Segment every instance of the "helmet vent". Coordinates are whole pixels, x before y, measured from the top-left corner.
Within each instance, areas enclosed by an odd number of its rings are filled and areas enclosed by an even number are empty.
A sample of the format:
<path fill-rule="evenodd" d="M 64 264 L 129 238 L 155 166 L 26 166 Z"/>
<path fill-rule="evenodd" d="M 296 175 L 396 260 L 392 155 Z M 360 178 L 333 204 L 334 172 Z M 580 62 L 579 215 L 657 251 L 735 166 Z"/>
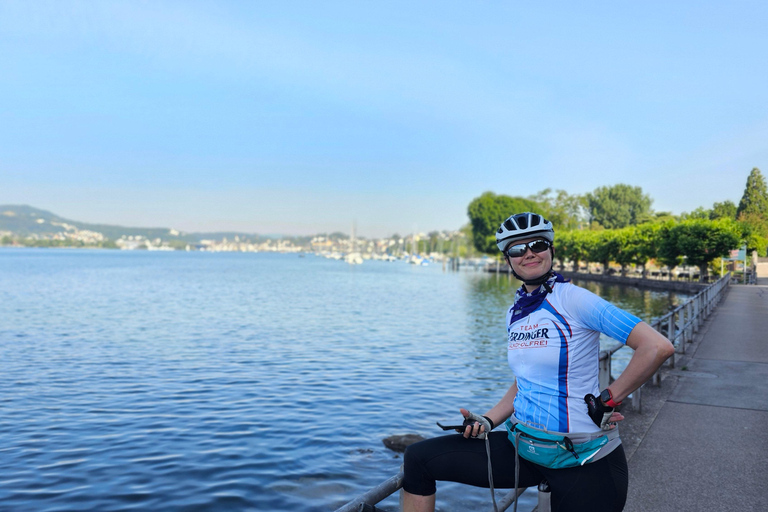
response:
<path fill-rule="evenodd" d="M 495 236 L 498 249 L 503 251 L 507 246 L 516 241 L 528 239 L 532 237 L 540 237 L 545 239 L 552 243 L 554 242 L 554 230 L 550 221 L 538 214 L 529 212 L 515 214 L 504 220 Z"/>

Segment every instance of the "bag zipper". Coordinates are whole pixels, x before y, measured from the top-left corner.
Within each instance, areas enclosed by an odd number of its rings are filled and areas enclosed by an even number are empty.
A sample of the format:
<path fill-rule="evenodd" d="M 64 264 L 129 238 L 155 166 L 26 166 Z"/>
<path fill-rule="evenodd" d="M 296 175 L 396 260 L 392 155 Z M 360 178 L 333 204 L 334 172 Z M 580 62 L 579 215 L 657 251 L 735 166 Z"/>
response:
<path fill-rule="evenodd" d="M 570 438 L 566 436 L 563 437 L 564 445 L 557 441 L 539 438 L 529 434 L 520 430 L 516 429 L 520 436 L 532 439 L 540 442 L 549 444 L 553 443 L 567 451 L 569 451 L 578 461 L 579 457 L 575 451 L 574 446 Z"/>

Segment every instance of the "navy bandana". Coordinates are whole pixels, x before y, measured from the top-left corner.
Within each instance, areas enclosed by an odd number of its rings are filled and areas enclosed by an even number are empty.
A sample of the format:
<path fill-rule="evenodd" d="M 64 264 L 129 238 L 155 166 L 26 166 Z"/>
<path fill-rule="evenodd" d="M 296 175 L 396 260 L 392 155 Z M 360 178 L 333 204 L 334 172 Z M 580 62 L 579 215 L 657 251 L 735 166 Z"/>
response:
<path fill-rule="evenodd" d="M 530 293 L 526 292 L 522 285 L 516 292 L 513 307 L 513 313 L 510 319 L 509 324 L 527 316 L 539 308 L 545 299 L 547 294 L 551 291 L 556 282 L 569 282 L 570 280 L 557 273 L 552 271 L 548 280 Z"/>

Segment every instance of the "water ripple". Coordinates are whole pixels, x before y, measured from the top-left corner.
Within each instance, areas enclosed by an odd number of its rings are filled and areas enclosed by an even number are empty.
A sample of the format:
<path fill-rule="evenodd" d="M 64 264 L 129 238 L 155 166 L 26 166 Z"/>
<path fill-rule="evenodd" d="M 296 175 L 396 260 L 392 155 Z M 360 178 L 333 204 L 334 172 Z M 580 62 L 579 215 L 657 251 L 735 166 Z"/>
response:
<path fill-rule="evenodd" d="M 456 416 L 459 406 L 482 409 L 492 405 L 512 382 L 506 363 L 503 316 L 516 283 L 478 273 L 443 274 L 439 269 L 371 261 L 356 269 L 325 259 L 266 254 L 226 254 L 0 249 L 0 360 L 4 361 L 0 392 L 0 501 L 2 510 L 49 511 L 171 510 L 178 511 L 328 511 L 397 472 L 403 458 L 385 449 L 381 439 L 396 432 L 439 436 L 433 421 Z M 602 287 L 600 292 L 645 318 L 662 313 L 677 299 L 674 295 Z M 487 491 L 448 484 L 441 486 L 441 498 L 454 509 L 488 508 Z M 397 510 L 396 499 L 383 503 L 382 510 Z"/>

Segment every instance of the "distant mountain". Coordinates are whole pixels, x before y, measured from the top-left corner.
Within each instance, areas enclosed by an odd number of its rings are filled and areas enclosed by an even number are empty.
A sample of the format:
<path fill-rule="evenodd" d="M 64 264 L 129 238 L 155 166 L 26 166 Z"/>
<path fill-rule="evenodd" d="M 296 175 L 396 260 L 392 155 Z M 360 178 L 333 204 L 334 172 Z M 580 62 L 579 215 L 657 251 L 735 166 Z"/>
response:
<path fill-rule="evenodd" d="M 167 228 L 139 228 L 100 224 L 90 224 L 63 218 L 51 212 L 26 205 L 0 205 L 0 232 L 11 232 L 13 236 L 26 237 L 33 235 L 44 236 L 54 234 L 72 229 L 93 231 L 101 233 L 108 239 L 117 240 L 124 236 L 143 236 L 148 239 L 153 240 L 159 238 L 165 241 L 178 240 L 193 243 L 206 239 L 221 240 L 222 238 L 233 239 L 237 236 L 244 240 L 256 241 L 264 237 L 254 234 L 231 232 L 194 233 L 185 233 Z"/>

